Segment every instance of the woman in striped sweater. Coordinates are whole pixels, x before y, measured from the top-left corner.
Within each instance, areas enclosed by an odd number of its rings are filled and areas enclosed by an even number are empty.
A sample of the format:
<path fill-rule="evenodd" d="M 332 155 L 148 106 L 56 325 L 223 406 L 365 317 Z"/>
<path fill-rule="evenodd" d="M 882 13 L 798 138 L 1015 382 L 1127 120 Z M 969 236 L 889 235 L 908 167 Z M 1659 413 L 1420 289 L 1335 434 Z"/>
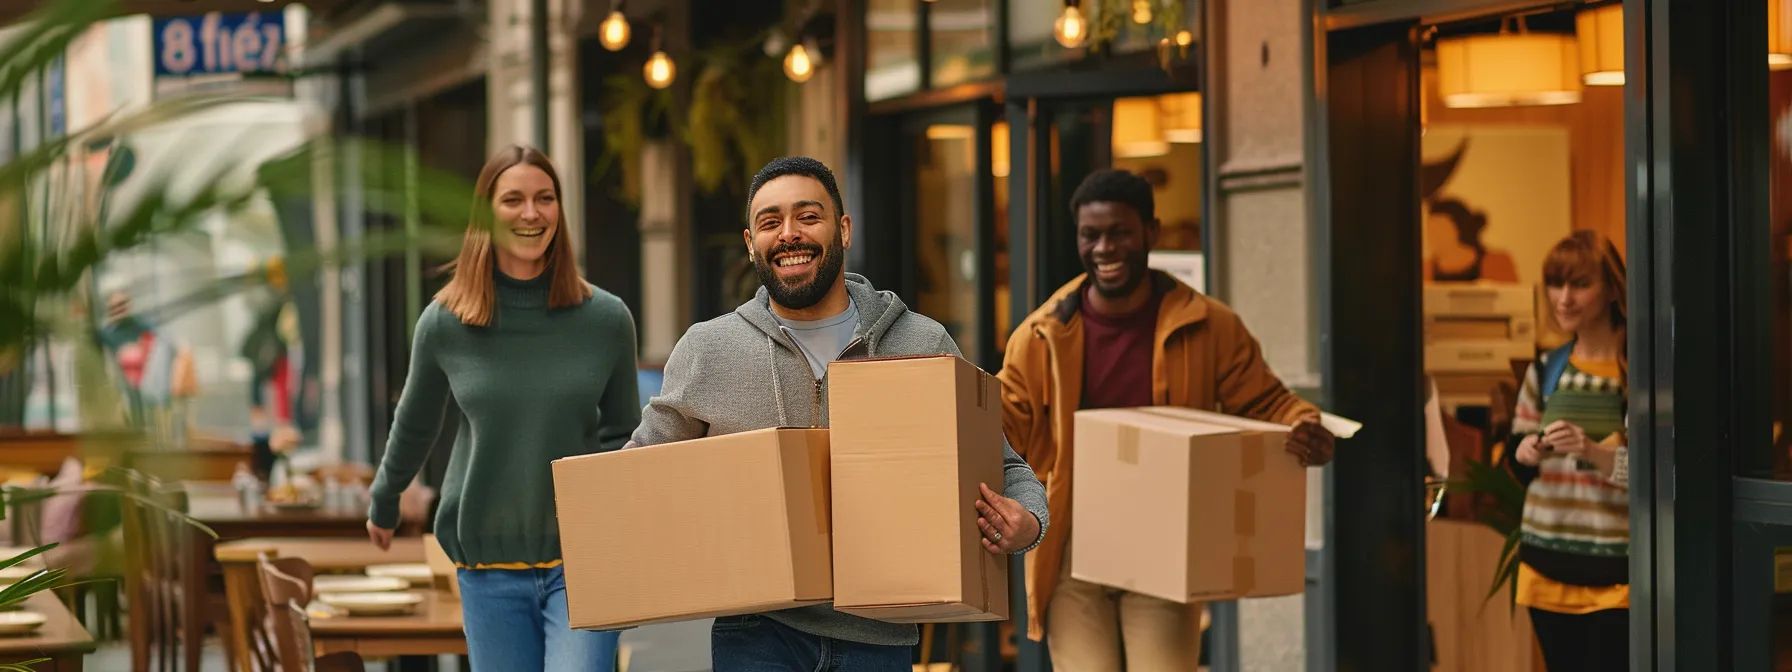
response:
<path fill-rule="evenodd" d="M 1526 486 L 1516 603 L 1527 606 L 1549 670 L 1627 670 L 1629 593 L 1628 570 L 1629 541 L 1626 421 L 1627 358 L 1625 352 L 1626 305 L 1625 268 L 1614 245 L 1597 233 L 1582 230 L 1557 243 L 1545 261 L 1544 278 L 1551 315 L 1562 329 L 1575 335 L 1571 343 L 1543 356 L 1529 368 L 1515 411 L 1513 434 L 1522 438 L 1514 454 L 1513 472 Z"/>

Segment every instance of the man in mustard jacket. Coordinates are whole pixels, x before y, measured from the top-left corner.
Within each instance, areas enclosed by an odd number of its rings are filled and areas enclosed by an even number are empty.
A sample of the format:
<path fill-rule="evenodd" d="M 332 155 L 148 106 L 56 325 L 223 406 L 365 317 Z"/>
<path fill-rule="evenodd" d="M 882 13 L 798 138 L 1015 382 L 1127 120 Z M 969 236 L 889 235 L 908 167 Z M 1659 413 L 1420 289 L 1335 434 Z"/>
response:
<path fill-rule="evenodd" d="M 1119 672 L 1124 665 L 1137 672 L 1198 669 L 1200 605 L 1185 605 L 1071 579 L 1068 559 L 1072 496 L 1073 415 L 1077 409 L 1165 405 L 1211 410 L 1293 426 L 1286 449 L 1311 467 L 1331 460 L 1335 438 L 1320 425 L 1318 409 L 1290 393 L 1264 362 L 1258 344 L 1232 309 L 1162 272 L 1148 269 L 1147 257 L 1159 234 L 1151 185 L 1127 171 L 1111 170 L 1091 174 L 1074 193 L 1071 205 L 1077 219 L 1078 252 L 1086 272 L 1062 288 L 1018 327 L 1009 341 L 1002 372 L 1005 432 L 1016 450 L 1026 458 L 1045 485 L 1054 522 L 1039 547 L 1027 556 L 1029 639 L 1045 637 L 1057 672 Z"/>

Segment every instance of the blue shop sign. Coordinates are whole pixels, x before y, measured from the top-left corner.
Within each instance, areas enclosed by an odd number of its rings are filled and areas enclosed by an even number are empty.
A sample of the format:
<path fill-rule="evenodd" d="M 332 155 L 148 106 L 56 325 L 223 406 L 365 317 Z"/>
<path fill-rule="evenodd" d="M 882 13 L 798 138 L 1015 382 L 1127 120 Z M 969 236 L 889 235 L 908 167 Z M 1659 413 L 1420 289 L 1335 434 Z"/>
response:
<path fill-rule="evenodd" d="M 177 77 L 239 73 L 273 72 L 282 67 L 281 56 L 286 45 L 283 11 L 235 13 L 212 12 L 201 16 L 156 18 L 153 23 L 153 41 L 155 72 L 157 77 Z"/>

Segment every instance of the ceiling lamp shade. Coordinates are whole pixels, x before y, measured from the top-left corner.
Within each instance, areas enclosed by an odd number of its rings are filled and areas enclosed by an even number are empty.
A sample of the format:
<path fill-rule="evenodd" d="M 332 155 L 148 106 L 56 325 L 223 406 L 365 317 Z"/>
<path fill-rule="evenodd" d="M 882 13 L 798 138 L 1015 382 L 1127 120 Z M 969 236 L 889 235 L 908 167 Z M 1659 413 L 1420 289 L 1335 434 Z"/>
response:
<path fill-rule="evenodd" d="M 1792 69 L 1792 0 L 1768 0 L 1768 62 L 1770 70 L 1781 70 Z"/>
<path fill-rule="evenodd" d="M 1522 32 L 1503 33 L 1496 35 L 1472 35 L 1437 39 L 1436 47 L 1440 93 L 1445 107 L 1462 108 L 1572 104 L 1580 101 L 1582 86 L 1578 49 L 1574 37 L 1566 35 Z"/>
<path fill-rule="evenodd" d="M 1196 92 L 1163 95 L 1159 100 L 1163 112 L 1164 124 L 1164 137 L 1169 143 L 1188 144 L 1197 144 L 1202 142 L 1202 121 L 1201 94 Z"/>
<path fill-rule="evenodd" d="M 1622 4 L 1612 4 L 1580 11 L 1576 16 L 1576 41 L 1578 42 L 1582 82 L 1589 86 L 1622 86 L 1625 82 L 1624 63 L 1623 10 Z"/>
<path fill-rule="evenodd" d="M 1167 155 L 1169 151 L 1169 144 L 1164 138 L 1162 126 L 1162 111 L 1154 98 L 1120 98 L 1115 101 L 1112 128 L 1112 143 L 1113 155 L 1117 158 L 1143 158 Z"/>

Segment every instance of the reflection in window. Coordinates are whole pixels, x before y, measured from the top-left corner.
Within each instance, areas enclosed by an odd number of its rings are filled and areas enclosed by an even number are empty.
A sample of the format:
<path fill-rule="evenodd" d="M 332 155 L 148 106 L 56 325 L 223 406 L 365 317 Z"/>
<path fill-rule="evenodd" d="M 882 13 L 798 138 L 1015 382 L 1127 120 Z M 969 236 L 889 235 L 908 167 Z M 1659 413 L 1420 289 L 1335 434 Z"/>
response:
<path fill-rule="evenodd" d="M 938 88 L 991 77 L 997 72 L 996 51 L 994 44 L 994 2 L 990 0 L 934 0 L 929 5 L 930 55 L 932 62 L 932 87 Z"/>
<path fill-rule="evenodd" d="M 869 0 L 866 13 L 867 51 L 867 68 L 864 85 L 866 100 L 873 101 L 888 99 L 919 91 L 921 79 L 916 41 L 918 14 L 914 0 Z"/>
<path fill-rule="evenodd" d="M 1203 173 L 1200 94 L 1189 92 L 1154 97 L 1124 98 L 1114 101 L 1112 147 L 1115 167 L 1140 175 L 1153 185 L 1156 216 L 1160 221 L 1160 235 L 1151 257 L 1151 266 L 1171 272 L 1199 290 L 1204 290 L 1201 236 Z"/>
<path fill-rule="evenodd" d="M 1770 121 L 1773 125 L 1770 171 L 1772 244 L 1769 248 L 1772 260 L 1773 365 L 1772 386 L 1773 417 L 1771 458 L 1761 460 L 1758 453 L 1744 465 L 1745 475 L 1759 477 L 1770 476 L 1777 480 L 1792 480 L 1792 432 L 1787 431 L 1792 423 L 1792 68 L 1792 62 L 1775 66 L 1770 59 L 1769 83 Z"/>
<path fill-rule="evenodd" d="M 1011 139 L 1009 126 L 1005 121 L 993 124 L 991 135 L 994 212 L 994 299 L 996 352 L 1005 352 L 1013 323 L 1011 318 L 1012 298 L 1010 291 L 1009 222 L 1008 211 L 1010 200 L 1010 163 Z"/>
<path fill-rule="evenodd" d="M 976 360 L 979 350 L 977 275 L 979 271 L 977 243 L 977 172 L 975 128 L 970 125 L 938 124 L 929 126 L 917 149 L 916 247 L 919 259 L 917 290 L 919 312 L 940 321 L 953 336 L 968 359 Z"/>
<path fill-rule="evenodd" d="M 1176 40 L 1178 32 L 1187 31 L 1191 54 L 1195 48 L 1191 44 L 1201 36 L 1200 12 L 1202 7 L 1200 0 L 1140 0 L 1126 3 L 1118 24 L 1119 28 L 1107 50 L 1114 55 L 1151 51 L 1165 37 Z M 1067 50 L 1053 38 L 1054 24 L 1065 9 L 1064 0 L 1012 0 L 1009 9 L 1010 58 L 1013 69 L 1019 71 L 1047 68 L 1065 62 L 1086 49 Z M 1098 31 L 1101 24 L 1103 0 L 1078 0 L 1077 5 L 1092 31 Z M 1182 17 L 1176 23 L 1178 31 L 1166 31 L 1162 23 L 1170 18 L 1163 14 L 1165 5 L 1176 2 Z M 1144 24 L 1134 20 L 1144 18 Z"/>

